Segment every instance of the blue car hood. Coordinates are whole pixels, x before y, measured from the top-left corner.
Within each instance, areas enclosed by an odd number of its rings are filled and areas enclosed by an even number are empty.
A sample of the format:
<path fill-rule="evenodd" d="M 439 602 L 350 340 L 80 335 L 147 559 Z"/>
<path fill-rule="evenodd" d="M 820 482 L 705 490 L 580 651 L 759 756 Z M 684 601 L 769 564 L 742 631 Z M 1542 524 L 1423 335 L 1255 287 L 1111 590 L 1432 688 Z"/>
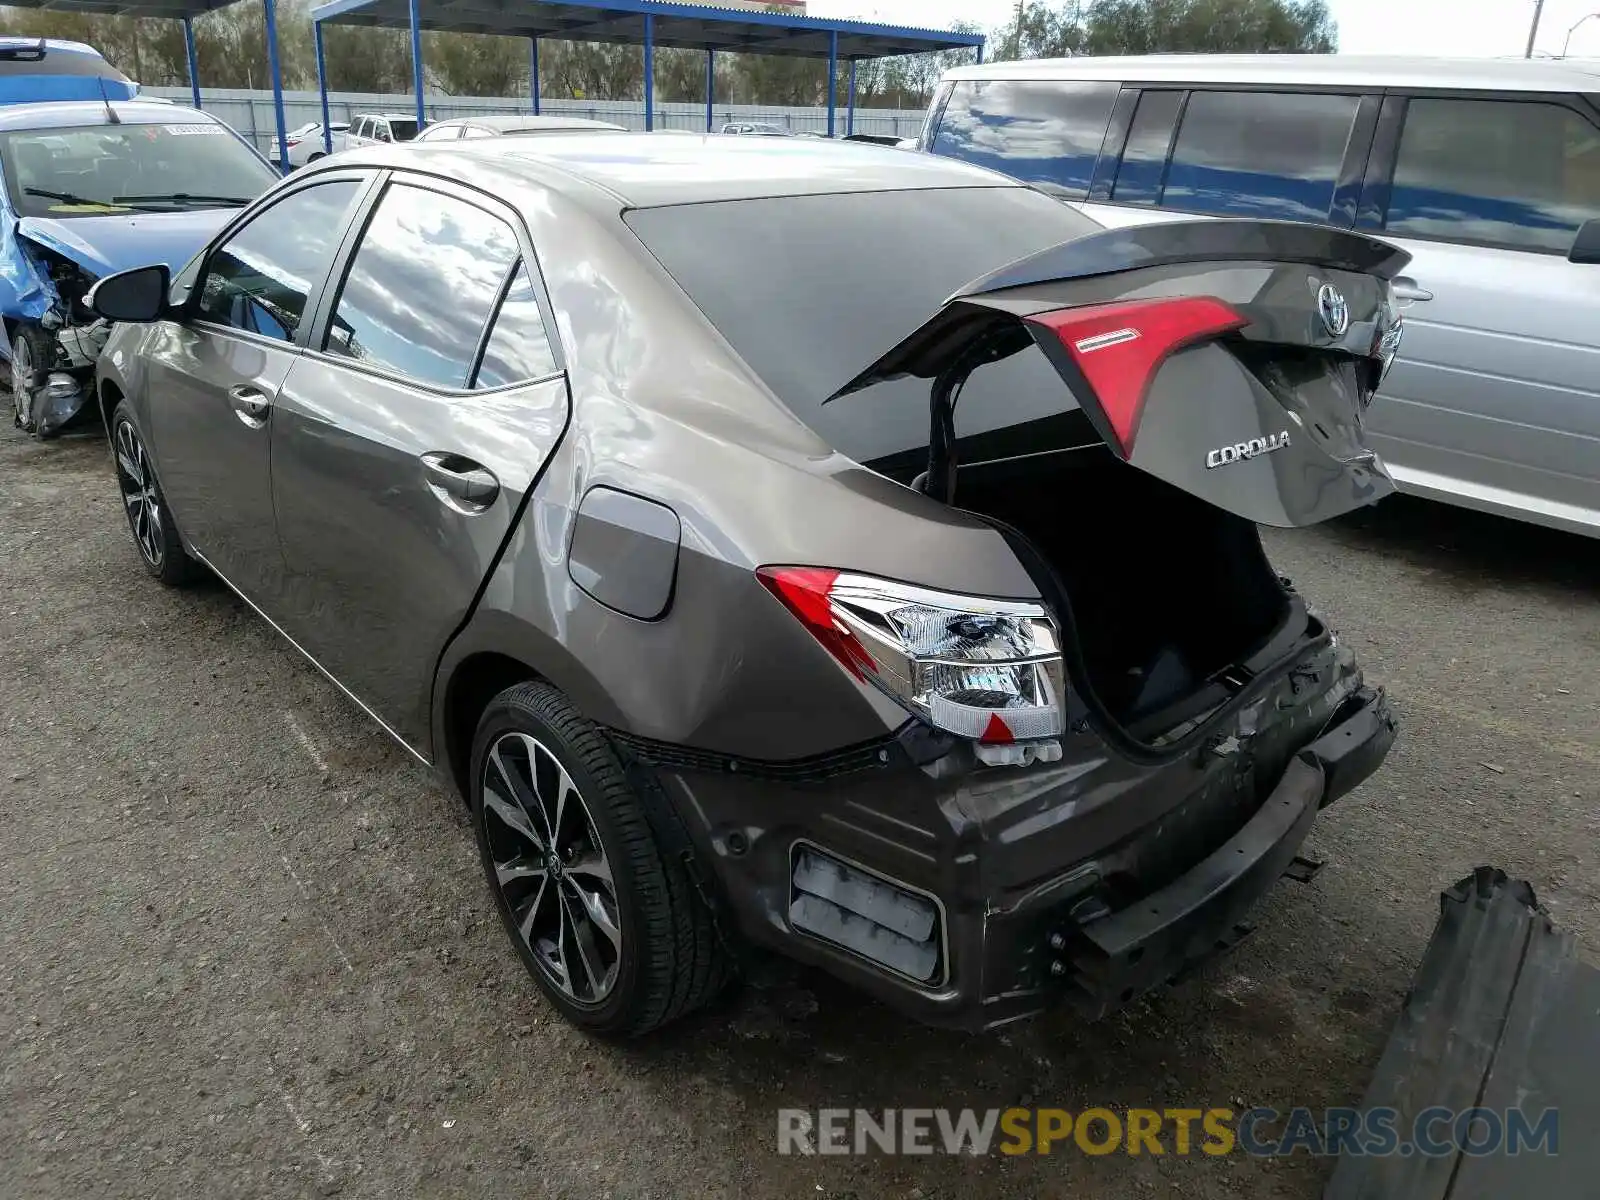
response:
<path fill-rule="evenodd" d="M 237 211 L 233 207 L 168 213 L 147 212 L 66 218 L 21 217 L 16 233 L 69 259 L 98 278 L 137 267 L 165 263 L 175 272 L 189 261 Z"/>

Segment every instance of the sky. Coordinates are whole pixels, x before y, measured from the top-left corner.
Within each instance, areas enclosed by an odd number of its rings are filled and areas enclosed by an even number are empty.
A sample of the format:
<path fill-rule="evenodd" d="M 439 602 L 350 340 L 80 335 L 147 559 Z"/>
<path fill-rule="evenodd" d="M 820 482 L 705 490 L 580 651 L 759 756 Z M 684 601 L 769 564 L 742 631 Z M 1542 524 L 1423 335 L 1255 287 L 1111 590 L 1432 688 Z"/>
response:
<path fill-rule="evenodd" d="M 1340 52 L 1356 54 L 1396 54 L 1485 57 L 1522 55 L 1534 11 L 1534 0 L 1329 0 L 1329 7 L 1340 28 Z M 992 28 L 1005 22 L 1015 10 L 1015 0 L 809 0 L 808 13 L 823 17 L 854 17 L 891 23 L 943 28 L 962 18 Z M 1535 50 L 1559 55 L 1569 28 L 1587 14 L 1600 10 L 1600 0 L 1546 0 Z M 1569 54 L 1600 57 L 1600 19 L 1599 15 L 1573 32 Z"/>

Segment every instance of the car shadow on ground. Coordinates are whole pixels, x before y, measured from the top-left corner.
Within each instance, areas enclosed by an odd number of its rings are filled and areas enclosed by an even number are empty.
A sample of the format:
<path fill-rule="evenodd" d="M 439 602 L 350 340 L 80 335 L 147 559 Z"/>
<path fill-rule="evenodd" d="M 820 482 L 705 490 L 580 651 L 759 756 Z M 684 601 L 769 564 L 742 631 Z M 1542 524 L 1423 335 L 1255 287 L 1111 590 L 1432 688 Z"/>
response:
<path fill-rule="evenodd" d="M 1327 535 L 1354 548 L 1401 556 L 1410 562 L 1462 580 L 1492 579 L 1499 585 L 1544 584 L 1600 593 L 1600 542 L 1581 535 L 1415 497 L 1395 495 L 1370 508 L 1360 509 L 1321 527 Z"/>

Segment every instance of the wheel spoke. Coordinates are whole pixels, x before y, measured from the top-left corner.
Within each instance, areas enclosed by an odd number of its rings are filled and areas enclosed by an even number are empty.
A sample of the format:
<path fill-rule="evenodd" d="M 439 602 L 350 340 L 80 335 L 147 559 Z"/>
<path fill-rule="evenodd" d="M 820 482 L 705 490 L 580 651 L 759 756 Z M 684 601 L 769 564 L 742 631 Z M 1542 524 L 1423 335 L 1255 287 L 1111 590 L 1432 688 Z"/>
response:
<path fill-rule="evenodd" d="M 507 862 L 496 862 L 495 867 L 497 879 L 502 887 L 520 882 L 536 879 L 543 881 L 547 872 L 542 859 L 531 859 L 523 856 Z"/>
<path fill-rule="evenodd" d="M 565 866 L 565 870 L 568 875 L 583 876 L 602 881 L 610 888 L 615 887 L 609 864 L 604 855 L 597 851 L 590 851 L 576 857 L 573 861 Z"/>
<path fill-rule="evenodd" d="M 497 745 L 491 752 L 491 762 L 505 783 L 505 793 L 524 813 L 527 824 L 541 847 L 550 848 L 552 843 L 547 816 L 536 794 L 536 783 L 532 782 L 535 774 L 530 746 L 527 773 L 520 771 L 514 759 L 508 760 Z"/>
<path fill-rule="evenodd" d="M 142 487 L 143 482 L 135 463 L 124 450 L 119 450 L 117 454 L 117 460 L 120 467 L 128 479 L 138 487 Z"/>
<path fill-rule="evenodd" d="M 599 953 L 594 943 L 594 935 L 592 923 L 580 914 L 583 910 L 574 911 L 574 901 L 563 889 L 562 902 L 572 929 L 571 945 L 575 946 L 583 970 L 589 981 L 589 990 L 592 997 L 601 996 L 606 973 L 601 969 Z"/>
<path fill-rule="evenodd" d="M 603 935 L 616 948 L 620 951 L 621 931 L 613 917 L 606 907 L 606 898 L 602 893 L 586 891 L 575 883 L 570 883 L 572 895 L 581 906 L 581 910 L 589 923 Z"/>
<path fill-rule="evenodd" d="M 532 738 L 522 735 L 520 739 L 527 752 L 531 788 L 538 805 L 538 810 L 550 834 L 550 844 L 554 848 L 560 849 L 560 822 L 566 791 L 570 784 L 560 764 L 542 745 Z"/>
<path fill-rule="evenodd" d="M 533 930 L 550 887 L 548 876 L 542 876 L 538 888 L 519 921 L 519 932 L 524 942 L 533 948 Z"/>
<path fill-rule="evenodd" d="M 527 812 L 519 805 L 501 795 L 486 779 L 483 789 L 484 806 L 487 811 L 493 812 L 502 824 L 532 843 L 534 847 L 543 852 L 547 845 L 540 833 L 536 831 Z"/>

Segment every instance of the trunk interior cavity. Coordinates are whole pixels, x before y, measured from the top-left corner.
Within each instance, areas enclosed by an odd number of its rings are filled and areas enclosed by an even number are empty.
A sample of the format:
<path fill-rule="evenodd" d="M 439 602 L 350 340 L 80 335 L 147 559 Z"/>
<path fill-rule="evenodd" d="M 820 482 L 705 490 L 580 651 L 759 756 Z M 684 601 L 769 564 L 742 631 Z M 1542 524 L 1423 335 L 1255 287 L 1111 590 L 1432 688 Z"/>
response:
<path fill-rule="evenodd" d="M 1135 741 L 1149 743 L 1188 716 L 1183 705 L 1271 641 L 1298 609 L 1266 558 L 1255 525 L 1119 461 L 1107 448 L 1096 446 L 962 469 L 956 506 L 1004 524 L 1023 536 L 1044 564 L 1029 564 L 1047 598 L 1078 651 L 1074 683 L 1101 716 Z"/>

